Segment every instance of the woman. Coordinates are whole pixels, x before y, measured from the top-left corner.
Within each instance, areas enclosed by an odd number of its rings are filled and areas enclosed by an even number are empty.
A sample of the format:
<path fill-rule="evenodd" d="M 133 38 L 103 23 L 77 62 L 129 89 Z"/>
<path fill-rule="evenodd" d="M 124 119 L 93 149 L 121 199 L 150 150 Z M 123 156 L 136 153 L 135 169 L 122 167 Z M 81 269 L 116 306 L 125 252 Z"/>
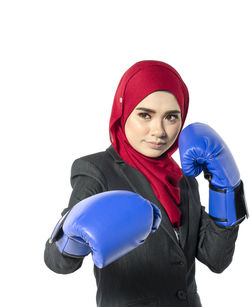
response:
<path fill-rule="evenodd" d="M 125 190 L 137 193 L 157 206 L 160 210 L 162 218 L 159 228 L 142 244 L 110 264 L 100 269 L 95 264 L 94 269 L 97 285 L 97 306 L 104 307 L 141 306 L 183 306 L 200 307 L 201 303 L 197 290 L 195 278 L 195 257 L 215 272 L 220 273 L 231 263 L 238 231 L 238 223 L 231 227 L 224 227 L 216 223 L 205 211 L 200 202 L 198 187 L 196 179 L 184 175 L 178 165 L 171 157 L 178 147 L 178 139 L 187 115 L 189 100 L 187 87 L 175 69 L 166 63 L 158 61 L 142 61 L 135 64 L 127 70 L 120 81 L 114 99 L 110 121 L 110 138 L 112 145 L 104 151 L 77 159 L 72 166 L 71 182 L 73 189 L 68 208 L 63 211 L 62 215 L 79 202 L 95 194 L 116 190 Z M 63 255 L 54 241 L 47 240 L 45 252 L 45 262 L 50 269 L 58 273 L 67 274 L 79 269 L 85 256 L 78 258 Z"/>

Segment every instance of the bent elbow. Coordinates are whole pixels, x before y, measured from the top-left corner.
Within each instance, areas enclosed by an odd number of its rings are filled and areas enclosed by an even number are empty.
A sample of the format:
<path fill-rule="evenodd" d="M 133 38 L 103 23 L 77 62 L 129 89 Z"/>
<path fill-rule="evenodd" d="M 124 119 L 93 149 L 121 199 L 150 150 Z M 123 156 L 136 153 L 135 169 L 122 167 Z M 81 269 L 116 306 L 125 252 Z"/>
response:
<path fill-rule="evenodd" d="M 231 260 L 226 263 L 220 264 L 218 263 L 214 265 L 208 265 L 209 269 L 213 272 L 219 274 L 220 274 L 226 270 L 231 263 L 232 261 L 232 259 L 229 259 Z"/>

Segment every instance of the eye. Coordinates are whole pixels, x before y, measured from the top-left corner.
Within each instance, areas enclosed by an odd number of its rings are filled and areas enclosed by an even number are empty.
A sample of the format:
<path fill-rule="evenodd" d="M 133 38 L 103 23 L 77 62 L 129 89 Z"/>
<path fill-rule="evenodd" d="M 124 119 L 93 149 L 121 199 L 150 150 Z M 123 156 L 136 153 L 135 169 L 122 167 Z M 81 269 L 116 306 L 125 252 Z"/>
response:
<path fill-rule="evenodd" d="M 169 114 L 169 116 L 168 114 L 166 118 L 171 121 L 174 121 L 178 119 L 180 117 L 177 115 L 173 114 Z"/>
<path fill-rule="evenodd" d="M 147 113 L 139 113 L 138 115 L 143 118 L 148 119 L 152 117 Z"/>

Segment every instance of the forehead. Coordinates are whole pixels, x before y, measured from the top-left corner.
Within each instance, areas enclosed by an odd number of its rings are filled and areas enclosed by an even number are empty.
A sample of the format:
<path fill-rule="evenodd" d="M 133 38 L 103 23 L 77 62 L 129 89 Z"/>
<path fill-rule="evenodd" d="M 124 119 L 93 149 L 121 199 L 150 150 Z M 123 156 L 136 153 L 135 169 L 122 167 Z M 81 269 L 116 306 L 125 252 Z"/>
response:
<path fill-rule="evenodd" d="M 180 108 L 177 100 L 173 94 L 169 92 L 165 91 L 157 91 L 152 93 L 147 96 L 142 100 L 140 102 L 136 107 L 144 107 L 151 108 L 155 110 L 167 110 L 171 109 L 180 110 Z"/>

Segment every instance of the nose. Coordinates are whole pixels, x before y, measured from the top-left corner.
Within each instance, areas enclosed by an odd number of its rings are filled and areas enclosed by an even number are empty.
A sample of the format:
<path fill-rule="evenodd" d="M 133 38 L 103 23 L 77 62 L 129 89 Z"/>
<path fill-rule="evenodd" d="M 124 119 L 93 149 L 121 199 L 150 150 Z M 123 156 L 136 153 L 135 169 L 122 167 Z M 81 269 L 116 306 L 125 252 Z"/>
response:
<path fill-rule="evenodd" d="M 163 122 L 159 120 L 158 120 L 153 123 L 152 124 L 151 131 L 151 135 L 159 138 L 163 138 L 167 136 L 166 132 Z"/>

